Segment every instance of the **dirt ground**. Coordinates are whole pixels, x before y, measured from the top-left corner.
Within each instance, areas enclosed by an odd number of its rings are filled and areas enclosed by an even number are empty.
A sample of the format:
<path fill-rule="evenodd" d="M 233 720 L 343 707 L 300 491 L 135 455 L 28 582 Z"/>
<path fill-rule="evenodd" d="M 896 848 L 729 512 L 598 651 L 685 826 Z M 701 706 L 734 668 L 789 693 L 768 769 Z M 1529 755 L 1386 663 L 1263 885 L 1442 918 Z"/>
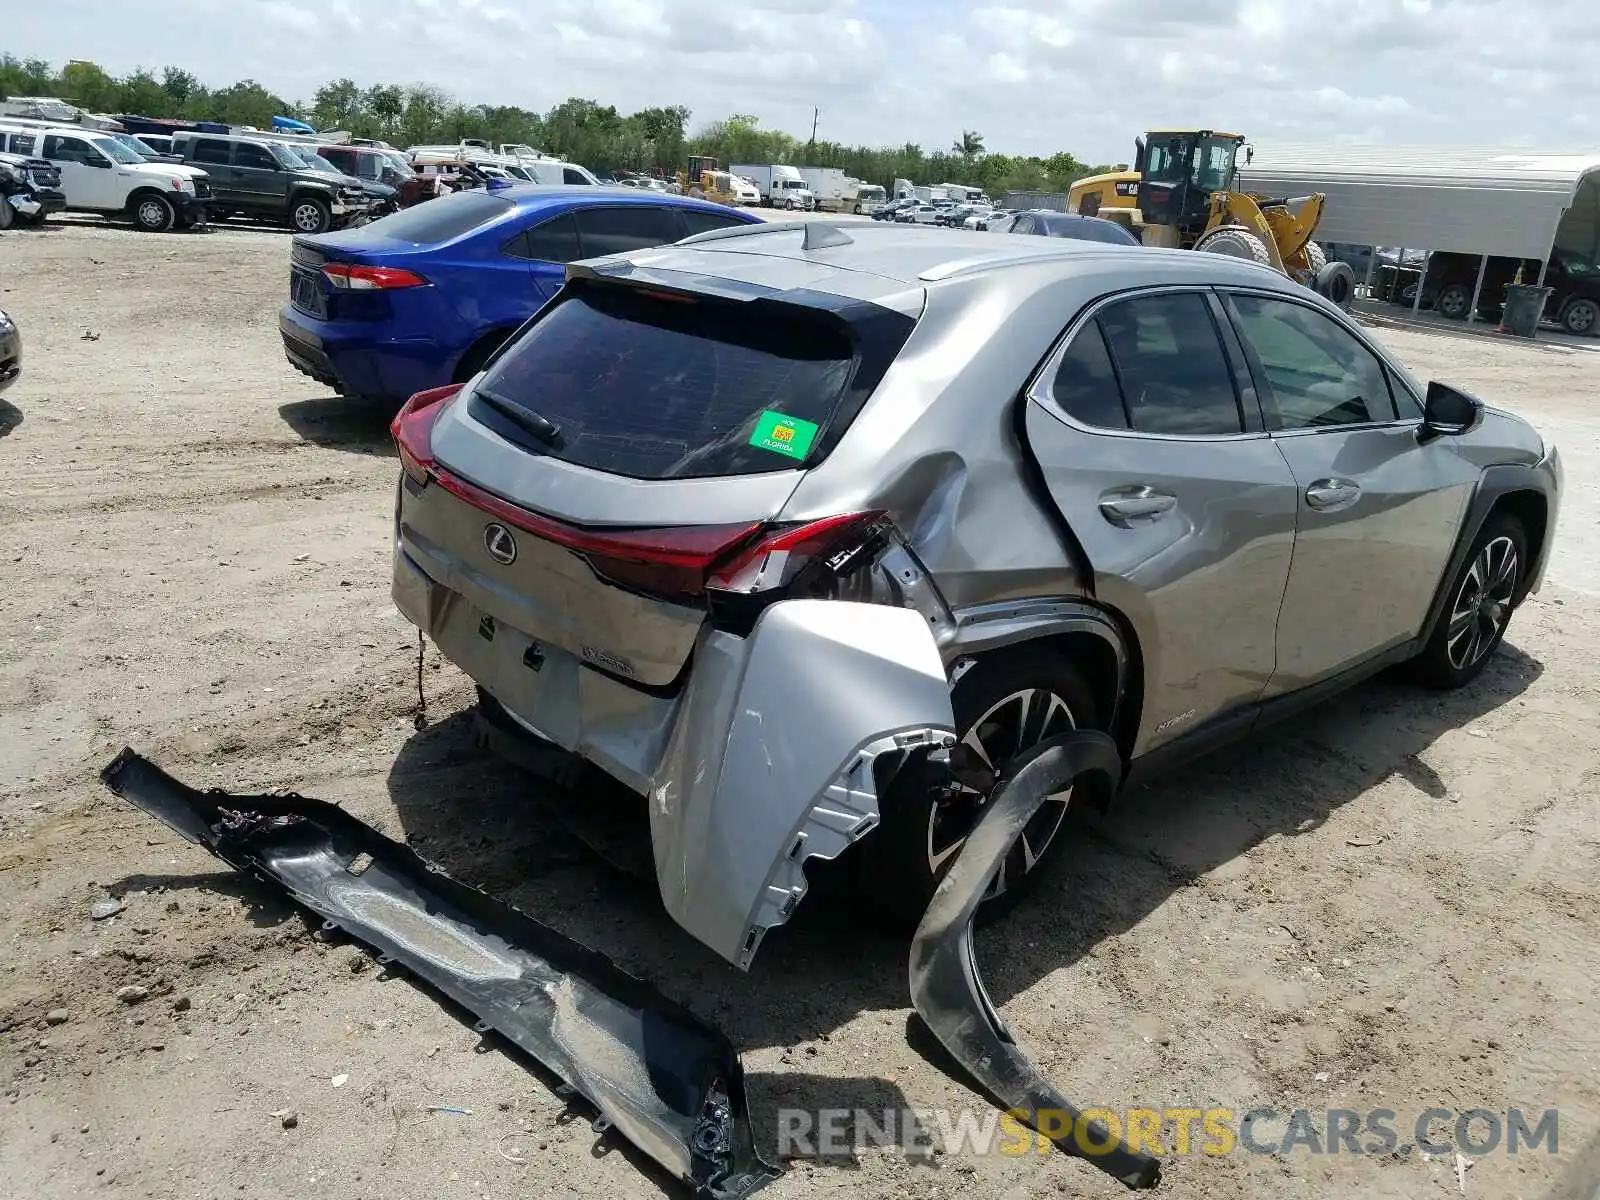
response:
<path fill-rule="evenodd" d="M 544 1086 L 410 982 L 385 978 L 355 946 L 319 941 L 291 909 L 101 790 L 96 772 L 126 743 L 197 785 L 294 789 L 340 803 L 445 867 L 609 954 L 722 1026 L 743 1051 L 761 1143 L 771 1146 L 779 1107 L 989 1109 L 906 1044 L 905 945 L 822 913 L 773 935 L 749 977 L 720 962 L 667 920 L 650 890 L 620 878 L 553 827 L 537 801 L 564 801 L 473 746 L 467 680 L 428 652 L 426 729 L 414 730 L 416 639 L 388 600 L 393 461 L 382 413 L 353 408 L 287 367 L 275 327 L 287 280 L 287 238 L 252 230 L 157 238 L 83 223 L 0 236 L 0 303 L 24 328 L 27 374 L 0 402 L 0 565 L 0 1197 L 607 1197 L 663 1194 L 638 1158 L 569 1116 Z M 1169 1156 L 1162 1192 L 1172 1197 L 1542 1197 L 1600 1128 L 1600 907 L 1596 904 L 1600 782 L 1600 348 L 1393 326 L 1378 331 L 1423 377 L 1443 376 L 1523 412 L 1564 449 L 1568 491 L 1548 585 L 1514 620 L 1507 646 L 1474 688 L 1443 697 L 1384 680 L 1135 796 L 1082 839 L 1042 897 L 979 936 L 988 987 L 1025 1048 L 1079 1102 L 1106 1106 L 1396 1109 L 1403 1143 L 1422 1109 L 1559 1110 L 1559 1152 L 1492 1153 L 1459 1173 L 1453 1154 Z M 1110 1196 L 1120 1187 L 1062 1155 L 936 1156 L 928 1166 L 872 1149 L 851 1163 L 794 1163 L 769 1196 Z M 110 897 L 126 908 L 96 921 L 90 907 Z"/>

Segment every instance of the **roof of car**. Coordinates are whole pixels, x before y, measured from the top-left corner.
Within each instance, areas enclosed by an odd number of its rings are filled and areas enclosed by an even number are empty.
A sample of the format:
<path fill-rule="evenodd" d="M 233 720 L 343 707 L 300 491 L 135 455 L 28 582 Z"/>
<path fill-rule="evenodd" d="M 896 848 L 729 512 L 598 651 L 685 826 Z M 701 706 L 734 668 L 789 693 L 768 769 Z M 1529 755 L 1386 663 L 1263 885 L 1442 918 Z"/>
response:
<path fill-rule="evenodd" d="M 619 257 L 648 270 L 727 278 L 776 289 L 809 289 L 887 303 L 895 295 L 999 270 L 1051 264 L 1072 264 L 1088 275 L 1114 273 L 1135 265 L 1150 267 L 1160 263 L 1173 282 L 1235 282 L 1241 285 L 1270 286 L 1285 279 L 1272 269 L 1229 257 L 1084 240 L 1006 234 L 858 220 L 839 222 L 774 222 L 759 227 L 726 229 L 693 237 L 675 245 L 632 252 Z M 807 227 L 814 227 L 811 248 L 806 249 Z"/>
<path fill-rule="evenodd" d="M 516 184 L 510 187 L 498 189 L 494 194 L 515 202 L 519 208 L 528 209 L 565 202 L 601 200 L 635 205 L 685 207 L 713 210 L 724 213 L 736 213 L 749 220 L 759 222 L 759 218 L 742 210 L 690 196 L 663 192 L 647 188 L 612 187 L 578 184 Z"/>

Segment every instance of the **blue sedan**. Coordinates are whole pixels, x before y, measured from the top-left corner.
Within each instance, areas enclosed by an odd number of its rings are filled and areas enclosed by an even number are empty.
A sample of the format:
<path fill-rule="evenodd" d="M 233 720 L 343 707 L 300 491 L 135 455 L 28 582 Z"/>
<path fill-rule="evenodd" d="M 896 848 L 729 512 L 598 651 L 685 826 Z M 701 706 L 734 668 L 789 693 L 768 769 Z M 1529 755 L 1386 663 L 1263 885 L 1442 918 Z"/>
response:
<path fill-rule="evenodd" d="M 473 190 L 437 198 L 358 228 L 293 239 L 289 302 L 280 312 L 280 331 L 288 360 L 296 369 L 345 395 L 399 402 L 417 392 L 472 378 L 498 346 L 561 288 L 567 262 L 675 242 L 689 235 L 761 220 L 746 212 L 694 199 L 657 193 L 582 187 L 520 186 L 487 191 Z"/>

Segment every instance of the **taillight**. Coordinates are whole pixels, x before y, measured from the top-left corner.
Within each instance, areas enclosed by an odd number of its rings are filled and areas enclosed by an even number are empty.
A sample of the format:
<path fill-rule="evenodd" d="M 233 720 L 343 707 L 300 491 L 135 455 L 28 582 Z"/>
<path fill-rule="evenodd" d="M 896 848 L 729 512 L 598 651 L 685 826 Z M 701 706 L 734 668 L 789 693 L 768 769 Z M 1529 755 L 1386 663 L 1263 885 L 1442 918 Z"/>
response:
<path fill-rule="evenodd" d="M 462 390 L 463 384 L 453 384 L 414 394 L 407 400 L 393 420 L 390 427 L 404 471 L 418 483 L 425 482 L 434 462 L 431 445 L 431 431 L 446 402 Z"/>
<path fill-rule="evenodd" d="M 872 528 L 886 516 L 882 510 L 870 510 L 834 516 L 795 525 L 775 527 L 717 568 L 707 581 L 707 588 L 718 592 L 750 595 L 774 592 L 789 588 L 809 568 L 821 566 L 834 571 L 846 568 L 853 553 L 869 541 Z"/>
<path fill-rule="evenodd" d="M 761 528 L 755 523 L 649 528 L 592 530 L 569 525 L 513 504 L 433 464 L 432 475 L 442 487 L 484 512 L 512 526 L 583 556 L 598 576 L 634 591 L 670 600 L 692 600 L 703 595 L 710 570 Z"/>
<path fill-rule="evenodd" d="M 336 262 L 323 265 L 322 273 L 336 289 L 361 290 L 392 290 L 425 286 L 428 281 L 416 273 L 400 268 L 341 263 Z"/>

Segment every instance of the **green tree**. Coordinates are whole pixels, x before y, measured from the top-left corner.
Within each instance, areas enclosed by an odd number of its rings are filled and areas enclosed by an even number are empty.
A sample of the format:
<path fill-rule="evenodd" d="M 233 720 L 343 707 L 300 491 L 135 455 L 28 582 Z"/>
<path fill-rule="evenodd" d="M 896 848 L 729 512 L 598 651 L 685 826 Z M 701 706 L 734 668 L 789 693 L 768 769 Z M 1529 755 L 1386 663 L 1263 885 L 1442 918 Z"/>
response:
<path fill-rule="evenodd" d="M 112 111 L 156 117 L 166 117 L 174 114 L 179 107 L 152 73 L 143 69 L 137 69 L 122 79 L 119 86 L 117 102 Z"/>
<path fill-rule="evenodd" d="M 953 145 L 952 149 L 955 154 L 961 157 L 968 168 L 985 152 L 985 142 L 983 136 L 975 131 L 963 130 L 960 136 Z"/>
<path fill-rule="evenodd" d="M 350 130 L 366 114 L 363 92 L 350 78 L 340 78 L 323 85 L 315 94 L 311 110 L 311 121 L 319 130 L 341 129 Z"/>
<path fill-rule="evenodd" d="M 200 89 L 199 80 L 191 72 L 168 65 L 163 71 L 161 87 L 169 98 L 168 108 L 174 113 L 179 112 L 192 95 Z"/>
<path fill-rule="evenodd" d="M 64 94 L 63 98 L 91 111 L 102 112 L 116 107 L 120 91 L 117 81 L 94 63 L 80 61 L 70 63 L 61 70 L 60 89 Z"/>

